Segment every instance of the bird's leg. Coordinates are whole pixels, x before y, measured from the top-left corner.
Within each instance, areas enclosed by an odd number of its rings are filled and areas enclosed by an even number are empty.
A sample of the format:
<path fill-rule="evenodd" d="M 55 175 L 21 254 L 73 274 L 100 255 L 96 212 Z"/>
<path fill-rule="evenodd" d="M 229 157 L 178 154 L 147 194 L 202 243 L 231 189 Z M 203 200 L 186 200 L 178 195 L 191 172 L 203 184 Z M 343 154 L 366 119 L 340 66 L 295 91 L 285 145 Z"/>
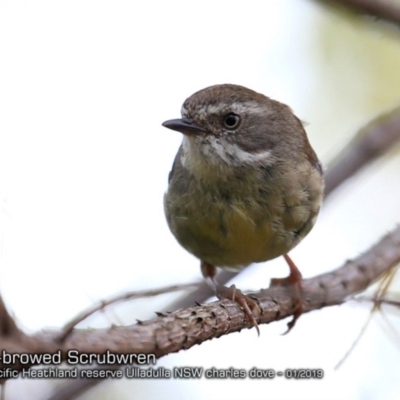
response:
<path fill-rule="evenodd" d="M 289 277 L 283 278 L 277 278 L 271 279 L 270 286 L 285 286 L 289 287 L 293 292 L 295 304 L 294 309 L 293 319 L 288 323 L 288 330 L 283 334 L 286 334 L 294 327 L 297 320 L 303 312 L 303 307 L 301 299 L 301 294 L 303 289 L 302 286 L 303 279 L 301 273 L 288 254 L 284 254 L 283 256 L 289 267 L 290 271 Z"/>
<path fill-rule="evenodd" d="M 256 328 L 258 335 L 260 335 L 259 327 L 255 318 L 255 313 L 260 315 L 260 309 L 256 301 L 244 294 L 233 284 L 229 287 L 223 286 L 225 285 L 218 284 L 215 278 L 217 272 L 217 268 L 213 265 L 203 261 L 201 263 L 201 271 L 208 284 L 213 288 L 218 299 L 228 299 L 234 301 L 240 305 L 243 309 L 247 317 L 254 327 Z"/>

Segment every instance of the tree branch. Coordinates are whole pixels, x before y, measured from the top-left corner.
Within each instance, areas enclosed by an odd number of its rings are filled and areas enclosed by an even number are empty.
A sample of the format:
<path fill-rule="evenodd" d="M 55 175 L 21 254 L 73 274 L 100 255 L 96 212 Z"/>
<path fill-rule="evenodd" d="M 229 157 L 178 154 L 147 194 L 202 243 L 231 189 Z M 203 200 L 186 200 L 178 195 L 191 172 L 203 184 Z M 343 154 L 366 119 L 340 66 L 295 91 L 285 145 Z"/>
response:
<path fill-rule="evenodd" d="M 375 119 L 359 131 L 353 139 L 339 155 L 334 160 L 331 167 L 328 167 L 328 172 L 325 179 L 325 196 L 327 196 L 341 184 L 355 174 L 361 169 L 392 149 L 400 142 L 400 107 Z"/>
<path fill-rule="evenodd" d="M 63 344 L 59 342 L 60 330 L 45 330 L 18 341 L 13 337 L 2 338 L 1 347 L 11 353 L 54 354 L 61 350 L 61 359 L 66 362 L 69 349 L 75 349 L 81 353 L 105 354 L 106 349 L 113 353 L 124 354 L 153 354 L 158 358 L 177 351 L 190 348 L 205 341 L 247 328 L 253 327 L 238 304 L 227 299 L 158 316 L 152 320 L 129 326 L 119 327 L 114 326 L 106 329 L 74 329 Z M 338 269 L 304 281 L 304 289 L 301 297 L 305 313 L 325 307 L 342 303 L 351 296 L 365 289 L 382 274 L 400 262 L 400 228 L 399 226 L 367 251 L 353 260 L 347 262 Z M 258 323 L 262 324 L 280 320 L 293 315 L 295 302 L 291 289 L 284 287 L 273 287 L 250 294 L 259 304 L 262 313 L 257 316 Z M 0 368 L 12 366 L 1 361 Z M 13 365 L 12 367 L 21 370 L 22 365 Z"/>
<path fill-rule="evenodd" d="M 0 340 L 4 337 L 9 337 L 9 336 L 13 337 L 13 336 L 22 334 L 22 333 L 18 328 L 14 320 L 9 313 L 7 309 L 1 296 L 0 294 Z"/>
<path fill-rule="evenodd" d="M 400 7 L 396 6 L 393 1 L 379 0 L 318 0 L 322 3 L 334 6 L 343 6 L 350 9 L 355 12 L 364 13 L 395 24 L 395 25 L 400 26 Z"/>

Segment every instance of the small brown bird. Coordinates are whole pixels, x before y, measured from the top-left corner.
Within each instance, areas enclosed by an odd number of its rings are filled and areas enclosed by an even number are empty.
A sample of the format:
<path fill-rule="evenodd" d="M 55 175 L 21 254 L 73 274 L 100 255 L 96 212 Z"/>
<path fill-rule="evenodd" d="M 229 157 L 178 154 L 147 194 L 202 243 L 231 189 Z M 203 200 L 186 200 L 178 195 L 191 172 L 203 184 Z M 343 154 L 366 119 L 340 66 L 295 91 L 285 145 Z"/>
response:
<path fill-rule="evenodd" d="M 315 223 L 322 201 L 324 184 L 321 165 L 307 138 L 303 125 L 288 106 L 242 86 L 224 84 L 209 87 L 195 93 L 184 102 L 181 112 L 183 118 L 164 121 L 163 126 L 181 132 L 184 136 L 169 175 L 169 186 L 164 198 L 165 212 L 170 229 L 180 244 L 188 251 L 200 259 L 202 273 L 213 285 L 219 298 L 229 298 L 239 303 L 254 326 L 258 327 L 254 314 L 250 309 L 258 307 L 254 301 L 232 285 L 229 289 L 215 282 L 216 267 L 238 270 L 252 263 L 261 262 L 283 255 L 288 263 L 291 271 L 287 278 L 274 280 L 274 284 L 301 286 L 301 274 L 287 254 L 292 249 L 307 235 Z M 289 330 L 302 310 L 300 302 L 294 319 L 289 326 Z"/>

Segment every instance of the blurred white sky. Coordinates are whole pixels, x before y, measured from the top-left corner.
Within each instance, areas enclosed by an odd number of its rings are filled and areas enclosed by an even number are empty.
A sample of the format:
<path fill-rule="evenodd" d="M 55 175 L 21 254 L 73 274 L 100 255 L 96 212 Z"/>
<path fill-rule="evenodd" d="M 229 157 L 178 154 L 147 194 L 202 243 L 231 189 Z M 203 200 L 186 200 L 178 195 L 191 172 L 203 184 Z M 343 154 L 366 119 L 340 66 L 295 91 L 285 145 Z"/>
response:
<path fill-rule="evenodd" d="M 366 75 L 374 73 L 374 64 L 363 70 L 368 52 L 350 50 L 348 41 L 357 49 L 369 47 L 352 33 L 358 26 L 342 25 L 346 37 L 340 35 L 340 17 L 334 17 L 308 0 L 188 2 L 75 1 L 59 2 L 38 0 L 34 2 L 4 1 L 0 3 L 0 200 L 0 291 L 23 328 L 31 330 L 60 325 L 92 301 L 120 291 L 148 288 L 200 279 L 199 262 L 179 246 L 165 224 L 162 201 L 171 164 L 182 137 L 160 126 L 164 120 L 178 117 L 182 102 L 196 90 L 217 83 L 234 83 L 244 85 L 290 105 L 300 118 L 310 123 L 308 129 L 311 142 L 325 163 L 356 129 L 380 111 L 393 107 L 399 99 L 400 87 L 389 87 L 394 93 L 374 105 L 370 99 L 381 95 L 368 93 Z M 337 373 L 332 368 L 346 352 L 367 317 L 367 308 L 345 306 L 304 315 L 290 335 L 282 337 L 286 322 L 262 327 L 259 340 L 253 330 L 235 334 L 161 360 L 159 365 L 283 369 L 291 367 L 324 368 L 326 377 L 320 381 L 180 381 L 111 382 L 103 385 L 87 398 L 151 399 L 158 397 L 180 399 L 239 399 L 244 397 L 286 399 L 361 399 L 372 398 L 395 399 L 395 387 L 381 381 L 395 376 L 388 357 L 397 350 L 378 326 L 370 330 L 346 365 Z M 292 254 L 306 277 L 340 266 L 343 261 L 359 253 L 400 220 L 399 158 L 370 168 L 332 196 L 312 233 Z M 124 312 L 112 311 L 95 323 L 105 327 L 111 320 L 133 323 L 135 318 L 148 318 L 170 300 L 163 298 L 129 304 Z M 236 284 L 244 289 L 267 287 L 270 278 L 287 274 L 284 260 L 276 260 L 256 267 Z M 367 28 L 363 35 L 383 49 L 398 46 L 393 38 Z M 12 383 L 18 398 L 29 392 L 46 390 L 37 382 Z M 338 31 L 335 41 L 321 48 L 324 24 L 334 24 Z M 347 51 L 337 52 L 338 44 Z"/>

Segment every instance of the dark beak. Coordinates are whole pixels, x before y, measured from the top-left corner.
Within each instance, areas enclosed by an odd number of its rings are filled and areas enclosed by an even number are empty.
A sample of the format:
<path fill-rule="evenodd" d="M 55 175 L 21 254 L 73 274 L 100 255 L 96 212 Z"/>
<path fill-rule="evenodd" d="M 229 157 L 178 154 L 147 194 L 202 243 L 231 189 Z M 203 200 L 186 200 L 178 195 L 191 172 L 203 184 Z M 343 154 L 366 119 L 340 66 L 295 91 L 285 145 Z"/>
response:
<path fill-rule="evenodd" d="M 196 124 L 192 119 L 188 118 L 183 118 L 181 119 L 176 119 L 168 120 L 162 123 L 163 126 L 176 131 L 180 132 L 185 135 L 196 135 L 207 132 L 207 130 L 197 125 Z"/>

